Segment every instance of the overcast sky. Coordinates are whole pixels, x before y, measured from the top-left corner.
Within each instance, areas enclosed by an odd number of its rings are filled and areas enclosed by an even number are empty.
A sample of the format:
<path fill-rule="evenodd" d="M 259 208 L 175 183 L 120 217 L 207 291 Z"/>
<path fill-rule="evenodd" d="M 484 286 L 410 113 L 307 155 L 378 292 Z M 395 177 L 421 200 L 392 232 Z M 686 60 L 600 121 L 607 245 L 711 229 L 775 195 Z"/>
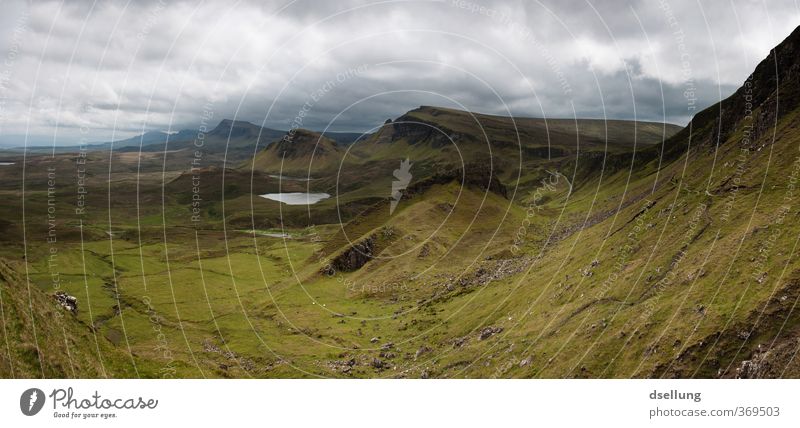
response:
<path fill-rule="evenodd" d="M 84 138 L 91 142 L 126 138 L 148 130 L 196 129 L 229 117 L 287 130 L 293 121 L 315 130 L 365 131 L 420 105 L 441 105 L 494 114 L 545 117 L 582 117 L 651 120 L 685 124 L 692 113 L 691 107 L 703 108 L 732 93 L 764 57 L 800 23 L 799 1 L 632 1 L 466 1 L 238 1 L 172 2 L 166 1 L 50 2 L 1 1 L 0 25 L 0 145 L 73 144 Z"/>

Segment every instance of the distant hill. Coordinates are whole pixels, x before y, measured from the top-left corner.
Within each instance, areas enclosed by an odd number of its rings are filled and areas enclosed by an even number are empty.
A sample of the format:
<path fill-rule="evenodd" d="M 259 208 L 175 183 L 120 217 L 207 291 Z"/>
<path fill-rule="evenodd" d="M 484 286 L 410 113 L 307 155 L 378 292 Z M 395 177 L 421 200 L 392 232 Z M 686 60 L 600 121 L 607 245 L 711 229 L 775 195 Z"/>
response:
<path fill-rule="evenodd" d="M 236 150 L 247 148 L 253 149 L 257 140 L 260 147 L 265 147 L 285 135 L 286 131 L 262 127 L 246 121 L 223 119 L 216 127 L 204 135 L 204 150 L 217 152 L 231 149 Z M 139 136 L 113 142 L 115 150 L 130 151 L 137 151 L 141 141 L 144 151 L 164 150 L 163 145 L 169 141 L 170 149 L 179 148 L 187 143 L 193 143 L 200 135 L 197 130 L 186 129 L 170 134 L 158 131 L 149 132 Z M 324 135 L 340 144 L 349 144 L 363 135 L 358 133 L 343 133 L 329 132 Z"/>
<path fill-rule="evenodd" d="M 406 140 L 415 142 L 426 141 L 439 145 L 446 145 L 449 140 L 458 141 L 468 141 L 482 143 L 489 142 L 498 146 L 547 147 L 554 146 L 565 148 L 587 147 L 592 149 L 629 150 L 634 144 L 649 145 L 659 143 L 680 131 L 682 127 L 673 124 L 637 121 L 590 119 L 552 119 L 496 116 L 439 107 L 423 106 L 410 111 L 393 121 L 388 121 L 375 136 L 375 141 L 384 142 Z"/>
<path fill-rule="evenodd" d="M 283 138 L 278 139 L 271 145 L 256 155 L 252 162 L 246 161 L 242 167 L 276 174 L 281 172 L 285 175 L 292 175 L 303 176 L 333 173 L 340 163 L 344 152 L 335 141 L 319 133 L 303 129 L 298 129 L 294 132 L 285 134 Z"/>

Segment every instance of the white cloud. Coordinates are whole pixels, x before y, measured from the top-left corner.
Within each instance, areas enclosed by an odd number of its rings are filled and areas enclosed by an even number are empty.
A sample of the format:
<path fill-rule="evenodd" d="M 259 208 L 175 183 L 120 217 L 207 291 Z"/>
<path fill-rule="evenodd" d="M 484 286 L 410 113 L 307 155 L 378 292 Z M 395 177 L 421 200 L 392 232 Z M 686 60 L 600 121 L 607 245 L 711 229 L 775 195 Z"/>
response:
<path fill-rule="evenodd" d="M 58 128 L 59 143 L 72 143 L 79 137 L 78 126 L 89 126 L 92 140 L 127 137 L 144 129 L 175 129 L 198 126 L 204 105 L 212 98 L 216 120 L 233 116 L 279 128 L 289 123 L 312 91 L 345 70 L 368 64 L 369 70 L 337 86 L 316 105 L 306 123 L 310 128 L 323 126 L 342 109 L 359 100 L 385 92 L 401 91 L 363 101 L 332 125 L 337 129 L 365 129 L 421 104 L 453 105 L 448 97 L 475 111 L 502 113 L 507 108 L 520 115 L 569 116 L 574 105 L 580 116 L 634 118 L 634 108 L 639 119 L 685 121 L 687 117 L 681 86 L 687 73 L 681 54 L 689 58 L 691 75 L 700 89 L 701 103 L 711 104 L 735 88 L 764 56 L 799 23 L 795 2 L 662 2 L 636 1 L 627 6 L 612 1 L 474 1 L 320 2 L 302 0 L 293 3 L 211 2 L 14 3 L 4 4 L 0 20 L 0 55 L 19 50 L 9 64 L 0 63 L 0 71 L 9 77 L 0 88 L 3 102 L 0 119 L 0 142 L 7 144 L 29 130 L 31 141 L 48 141 Z M 12 31 L 24 16 L 22 44 Z"/>

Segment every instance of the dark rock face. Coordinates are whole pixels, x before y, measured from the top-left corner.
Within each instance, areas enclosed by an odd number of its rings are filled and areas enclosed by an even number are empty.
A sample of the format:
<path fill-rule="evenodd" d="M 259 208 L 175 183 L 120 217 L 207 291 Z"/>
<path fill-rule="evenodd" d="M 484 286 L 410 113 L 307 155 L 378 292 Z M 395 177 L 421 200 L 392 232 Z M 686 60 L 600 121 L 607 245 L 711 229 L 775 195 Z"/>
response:
<path fill-rule="evenodd" d="M 670 160 L 681 155 L 686 149 L 686 142 L 692 134 L 692 140 L 712 146 L 726 141 L 741 121 L 748 120 L 747 124 L 753 127 L 750 140 L 754 141 L 771 132 L 777 121 L 800 106 L 800 83 L 797 78 L 800 74 L 800 27 L 798 27 L 765 58 L 737 91 L 726 99 L 696 114 L 688 126 L 667 141 L 664 160 Z M 748 116 L 751 111 L 754 116 L 751 123 Z"/>
<path fill-rule="evenodd" d="M 447 129 L 438 124 L 430 124 L 413 117 L 402 116 L 392 123 L 392 141 L 404 139 L 411 144 L 416 144 L 422 142 L 427 142 L 434 148 L 440 148 L 451 144 L 459 137 L 453 134 Z"/>
<path fill-rule="evenodd" d="M 77 298 L 73 296 L 69 295 L 63 291 L 57 291 L 54 296 L 56 300 L 60 306 L 74 314 L 76 314 L 78 309 L 78 305 Z"/>
<path fill-rule="evenodd" d="M 493 171 L 489 165 L 485 164 L 471 163 L 462 168 L 453 169 L 448 171 L 441 171 L 429 179 L 420 182 L 412 186 L 406 192 L 409 196 L 426 189 L 435 184 L 444 184 L 453 181 L 461 182 L 465 185 L 471 185 L 497 194 L 507 198 L 507 189 L 496 176 L 497 171 Z"/>
<path fill-rule="evenodd" d="M 353 245 L 333 260 L 322 272 L 332 276 L 336 271 L 344 272 L 351 272 L 359 269 L 372 259 L 374 254 L 376 240 L 375 236 L 370 236 L 362 241 Z"/>
<path fill-rule="evenodd" d="M 441 148 L 453 144 L 460 139 L 466 137 L 445 127 L 442 123 L 435 123 L 420 119 L 412 114 L 406 114 L 393 121 L 390 119 L 386 121 L 381 129 L 378 133 L 377 143 L 392 143 L 400 140 L 404 140 L 413 145 L 422 143 L 431 145 L 434 148 Z M 428 107 L 424 110 L 435 110 L 430 113 L 433 116 L 439 116 L 435 109 Z"/>
<path fill-rule="evenodd" d="M 489 326 L 482 329 L 481 330 L 479 334 L 479 339 L 481 340 L 485 340 L 494 335 L 503 331 L 503 327 L 497 327 Z"/>
<path fill-rule="evenodd" d="M 769 368 L 769 363 L 765 361 L 763 357 L 759 354 L 756 354 L 753 359 L 743 361 L 736 371 L 736 378 L 745 379 L 755 379 L 763 377 Z"/>

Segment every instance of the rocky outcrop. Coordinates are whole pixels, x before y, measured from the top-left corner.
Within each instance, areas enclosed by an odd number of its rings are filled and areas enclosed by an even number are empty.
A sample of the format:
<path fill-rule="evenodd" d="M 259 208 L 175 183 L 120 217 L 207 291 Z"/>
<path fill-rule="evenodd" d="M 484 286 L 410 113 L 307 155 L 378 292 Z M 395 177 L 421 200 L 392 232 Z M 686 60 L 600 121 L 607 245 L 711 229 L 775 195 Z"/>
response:
<path fill-rule="evenodd" d="M 496 334 L 500 333 L 504 330 L 503 329 L 502 327 L 498 327 L 489 326 L 482 328 L 479 334 L 479 340 L 485 340 Z"/>
<path fill-rule="evenodd" d="M 351 272 L 359 269 L 373 258 L 376 244 L 376 238 L 374 234 L 367 238 L 353 245 L 332 260 L 330 264 L 323 269 L 323 274 L 332 275 L 338 272 Z"/>
<path fill-rule="evenodd" d="M 456 168 L 437 172 L 436 174 L 429 178 L 418 182 L 406 189 L 404 196 L 413 196 L 414 194 L 421 193 L 436 184 L 444 184 L 453 181 L 459 182 L 466 186 L 472 186 L 495 193 L 507 199 L 508 192 L 506 187 L 500 181 L 497 177 L 497 171 L 486 164 L 471 163 L 462 168 Z"/>
<path fill-rule="evenodd" d="M 699 112 L 692 118 L 690 125 L 666 141 L 663 162 L 675 159 L 686 151 L 690 141 L 697 141 L 713 148 L 719 143 L 723 143 L 736 132 L 738 127 L 743 124 L 753 127 L 750 137 L 751 143 L 771 133 L 777 121 L 800 106 L 800 87 L 797 77 L 800 72 L 800 26 L 764 58 L 742 86 L 728 98 Z M 646 159 L 658 151 L 657 146 L 643 151 Z M 641 155 L 637 152 L 637 159 Z"/>
<path fill-rule="evenodd" d="M 63 291 L 57 291 L 54 296 L 54 297 L 59 305 L 68 311 L 74 314 L 77 314 L 78 308 L 78 302 L 76 297 L 70 295 Z"/>
<path fill-rule="evenodd" d="M 741 379 L 751 379 L 762 378 L 769 368 L 769 364 L 763 354 L 757 353 L 749 360 L 744 360 L 736 370 L 735 377 Z"/>
<path fill-rule="evenodd" d="M 428 123 L 416 118 L 409 116 L 402 116 L 391 124 L 392 131 L 391 136 L 391 141 L 405 140 L 410 144 L 418 144 L 422 142 L 426 142 L 434 148 L 441 148 L 452 144 L 459 139 L 459 135 L 454 134 L 453 132 L 445 128 L 440 124 Z"/>

